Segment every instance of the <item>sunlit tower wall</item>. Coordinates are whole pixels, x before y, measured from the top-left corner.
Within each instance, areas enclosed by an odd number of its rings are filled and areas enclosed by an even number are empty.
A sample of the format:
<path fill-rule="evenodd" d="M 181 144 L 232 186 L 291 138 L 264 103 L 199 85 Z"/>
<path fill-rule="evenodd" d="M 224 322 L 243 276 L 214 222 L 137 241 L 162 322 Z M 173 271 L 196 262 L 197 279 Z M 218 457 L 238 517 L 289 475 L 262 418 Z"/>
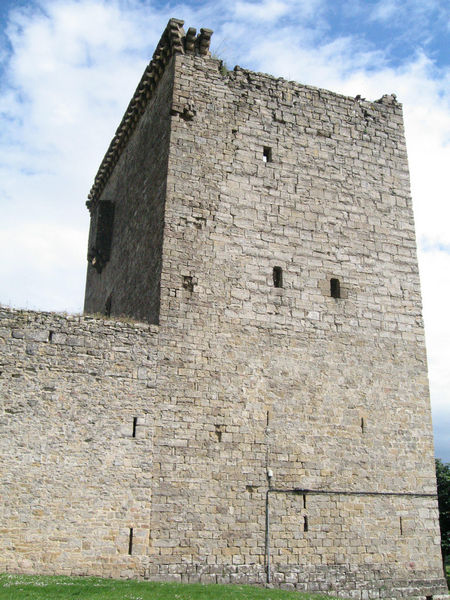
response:
<path fill-rule="evenodd" d="M 165 60 L 151 101 L 135 113 L 146 88 L 142 82 L 129 108 L 133 132 L 122 143 L 116 134 L 105 176 L 92 188 L 91 213 L 99 216 L 104 202 L 114 207 L 114 221 L 108 231 L 110 258 L 100 271 L 90 258 L 85 310 L 135 317 L 159 324 L 161 357 L 157 379 L 162 404 L 160 428 L 174 444 L 160 445 L 153 495 L 165 499 L 151 529 L 156 551 L 159 540 L 161 553 L 149 571 L 155 575 L 170 572 L 176 565 L 195 565 L 213 578 L 226 575 L 298 585 L 299 589 L 344 589 L 351 592 L 364 586 L 381 595 L 430 595 L 445 588 L 442 577 L 428 382 L 415 237 L 401 105 L 392 94 L 371 102 L 237 68 L 230 72 L 208 52 L 210 30 L 183 30 L 181 21 L 171 20 L 152 64 Z M 90 245 L 101 230 L 93 217 Z M 161 552 L 170 537 L 170 553 Z"/>
<path fill-rule="evenodd" d="M 91 218 L 85 312 L 111 316 L 96 332 L 95 343 L 108 344 L 92 366 L 91 350 L 85 353 L 86 379 L 81 414 L 96 413 L 94 441 L 89 436 L 68 470 L 60 467 L 55 487 L 77 472 L 77 464 L 103 463 L 102 483 L 84 467 L 83 481 L 92 499 L 98 492 L 102 511 L 93 501 L 62 524 L 69 541 L 57 541 L 53 564 L 89 573 L 185 581 L 269 583 L 313 591 L 329 591 L 356 598 L 426 598 L 446 591 L 441 559 L 429 395 L 414 228 L 401 106 L 392 94 L 371 102 L 241 69 L 228 70 L 209 53 L 210 30 L 184 30 L 182 21 L 171 19 L 101 165 L 88 202 Z M 72 386 L 70 424 L 77 430 L 78 386 Z M 133 359 L 141 361 L 134 380 L 127 380 Z M 82 539 L 75 549 L 70 548 L 70 532 Z M 128 432 L 125 442 L 118 438 L 119 425 Z M 123 327 L 127 338 L 115 343 Z"/>

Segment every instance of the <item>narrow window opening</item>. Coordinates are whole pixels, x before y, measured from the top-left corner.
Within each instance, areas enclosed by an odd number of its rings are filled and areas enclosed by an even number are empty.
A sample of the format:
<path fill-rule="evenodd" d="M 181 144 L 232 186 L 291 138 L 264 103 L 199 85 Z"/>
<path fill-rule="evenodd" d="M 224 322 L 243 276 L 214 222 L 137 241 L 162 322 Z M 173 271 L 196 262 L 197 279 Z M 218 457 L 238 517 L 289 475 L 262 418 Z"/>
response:
<path fill-rule="evenodd" d="M 263 162 L 267 163 L 268 162 L 272 162 L 272 149 L 269 147 L 264 147 L 263 150 Z"/>
<path fill-rule="evenodd" d="M 403 535 L 403 523 L 401 515 L 399 518 L 399 525 L 400 531 L 400 535 Z"/>
<path fill-rule="evenodd" d="M 132 437 L 135 438 L 136 438 L 137 424 L 137 417 L 134 417 L 133 420 L 133 424 Z"/>
<path fill-rule="evenodd" d="M 361 427 L 361 432 L 364 433 L 365 433 L 365 422 L 363 417 L 362 416 L 360 425 Z"/>
<path fill-rule="evenodd" d="M 339 279 L 335 278 L 331 278 L 330 281 L 330 291 L 331 297 L 336 298 L 340 298 L 341 296 L 340 287 L 340 283 Z"/>
<path fill-rule="evenodd" d="M 303 526 L 304 524 L 303 530 L 304 528 L 304 532 L 308 532 L 308 518 L 305 514 L 304 518 L 304 522 Z"/>
<path fill-rule="evenodd" d="M 183 279 L 183 288 L 190 292 L 193 292 L 194 288 L 193 277 L 191 276 L 184 276 Z"/>
<path fill-rule="evenodd" d="M 128 555 L 132 555 L 133 545 L 133 528 L 130 528 L 129 533 Z"/>
<path fill-rule="evenodd" d="M 303 508 L 306 509 L 306 494 L 303 494 Z"/>
<path fill-rule="evenodd" d="M 104 312 L 105 316 L 111 316 L 112 302 L 112 294 L 110 294 L 107 300 L 106 300 Z"/>
<path fill-rule="evenodd" d="M 278 288 L 282 288 L 283 286 L 283 276 L 282 269 L 280 266 L 277 266 L 273 267 L 273 279 L 274 287 Z"/>
<path fill-rule="evenodd" d="M 215 425 L 215 433 L 217 437 L 217 441 L 220 442 L 222 441 L 223 425 Z"/>
<path fill-rule="evenodd" d="M 52 343 L 54 334 L 54 331 L 49 331 L 49 334 L 48 339 L 49 343 Z"/>
<path fill-rule="evenodd" d="M 270 423 L 270 411 L 267 411 L 266 414 L 266 426 L 268 427 Z"/>
<path fill-rule="evenodd" d="M 433 600 L 433 596 L 432 595 L 428 595 L 427 597 L 426 595 L 426 600 Z"/>

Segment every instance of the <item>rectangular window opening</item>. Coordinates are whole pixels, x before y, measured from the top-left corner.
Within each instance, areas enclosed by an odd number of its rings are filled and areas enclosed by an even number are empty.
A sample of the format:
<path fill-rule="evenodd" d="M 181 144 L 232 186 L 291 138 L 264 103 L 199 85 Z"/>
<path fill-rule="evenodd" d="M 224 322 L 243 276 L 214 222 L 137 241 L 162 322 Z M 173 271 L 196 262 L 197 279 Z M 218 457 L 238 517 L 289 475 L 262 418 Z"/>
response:
<path fill-rule="evenodd" d="M 365 422 L 363 417 L 362 416 L 360 425 L 361 427 L 361 432 L 364 433 L 365 431 Z"/>
<path fill-rule="evenodd" d="M 133 528 L 130 528 L 129 533 L 128 555 L 132 555 L 133 545 Z"/>
<path fill-rule="evenodd" d="M 266 414 L 266 426 L 268 427 L 270 423 L 270 411 L 267 411 Z"/>
<path fill-rule="evenodd" d="M 399 520 L 399 525 L 400 531 L 400 535 L 403 535 L 403 525 L 402 518 L 400 515 Z"/>
<path fill-rule="evenodd" d="M 222 441 L 222 435 L 224 427 L 224 425 L 215 424 L 215 433 L 217 437 L 217 441 L 220 442 Z"/>
<path fill-rule="evenodd" d="M 308 518 L 305 514 L 304 519 L 303 527 L 304 531 L 304 532 L 308 532 Z"/>
<path fill-rule="evenodd" d="M 194 285 L 193 278 L 192 276 L 183 276 L 183 288 L 192 293 L 194 289 Z"/>
<path fill-rule="evenodd" d="M 268 162 L 272 162 L 272 149 L 269 147 L 264 147 L 263 150 L 263 162 L 267 163 Z"/>
<path fill-rule="evenodd" d="M 303 508 L 306 509 L 306 494 L 303 494 Z"/>
<path fill-rule="evenodd" d="M 136 438 L 137 424 L 137 417 L 134 417 L 133 420 L 133 424 L 132 437 L 135 438 Z"/>
<path fill-rule="evenodd" d="M 54 331 L 49 331 L 48 339 L 49 343 L 52 343 L 54 334 Z"/>
<path fill-rule="evenodd" d="M 341 296 L 340 287 L 340 283 L 339 279 L 335 278 L 331 278 L 330 281 L 330 293 L 331 297 L 336 298 L 340 298 Z"/>
<path fill-rule="evenodd" d="M 274 287 L 278 288 L 282 288 L 283 286 L 283 274 L 282 269 L 280 266 L 277 266 L 273 267 L 273 279 Z"/>

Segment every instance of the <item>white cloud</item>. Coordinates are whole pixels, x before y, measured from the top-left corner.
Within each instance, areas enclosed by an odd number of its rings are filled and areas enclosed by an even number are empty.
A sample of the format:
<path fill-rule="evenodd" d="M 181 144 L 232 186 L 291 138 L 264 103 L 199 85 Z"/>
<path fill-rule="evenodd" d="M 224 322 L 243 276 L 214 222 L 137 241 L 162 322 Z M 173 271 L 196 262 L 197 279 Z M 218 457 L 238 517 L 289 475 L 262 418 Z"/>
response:
<path fill-rule="evenodd" d="M 376 21 L 388 23 L 393 20 L 406 19 L 416 27 L 424 26 L 423 20 L 434 14 L 439 16 L 444 19 L 446 14 L 448 17 L 448 8 L 445 7 L 445 3 L 440 0 L 380 0 L 373 5 L 366 5 L 370 8 L 369 19 Z"/>
<path fill-rule="evenodd" d="M 113 118 L 118 118 L 132 93 L 145 63 L 147 45 L 156 43 L 158 37 L 145 41 L 137 15 L 127 20 L 114 5 L 84 0 L 80 2 L 48 3 L 47 13 L 32 18 L 19 12 L 9 30 L 10 39 L 14 52 L 10 67 L 10 83 L 16 93 L 5 106 L 11 119 L 19 117 L 22 122 L 19 141 L 35 152 L 34 166 L 41 161 L 36 150 L 55 150 L 54 158 L 59 159 L 52 169 L 60 172 L 60 166 L 69 163 L 74 150 L 84 144 L 86 149 L 93 149 L 98 157 L 105 148 L 105 143 L 112 132 L 90 127 L 91 124 L 102 124 Z M 90 164 L 96 164 L 93 156 L 88 159 Z M 83 131 L 83 140 L 78 134 Z"/>
<path fill-rule="evenodd" d="M 426 332 L 428 351 L 430 378 L 434 383 L 435 407 L 441 409 L 448 408 L 448 395 L 450 388 L 449 347 L 450 339 L 450 320 L 447 316 L 450 296 L 450 253 L 441 251 L 437 248 L 419 254 L 421 273 L 422 292 L 424 304 L 424 314 L 426 321 Z"/>
<path fill-rule="evenodd" d="M 55 223 L 45 224 L 25 223 L 0 233 L 0 254 L 3 260 L 0 282 L 0 303 L 16 307 L 35 309 L 44 306 L 58 311 L 81 312 L 83 305 L 87 236 L 78 229 L 70 227 L 69 222 L 64 226 Z"/>
<path fill-rule="evenodd" d="M 337 92 L 348 86 L 348 77 L 356 71 L 367 68 L 374 64 L 378 66 L 383 64 L 383 55 L 378 51 L 372 51 L 362 48 L 360 42 L 350 37 L 342 37 L 319 44 L 310 33 L 296 30 L 286 26 L 284 29 L 252 40 L 251 46 L 245 54 L 255 63 L 260 70 L 319 87 L 327 87 Z"/>
<path fill-rule="evenodd" d="M 385 21 L 389 19 L 398 12 L 399 8 L 398 3 L 394 0 L 382 0 L 376 4 L 373 9 L 370 16 L 371 19 L 377 21 Z"/>
<path fill-rule="evenodd" d="M 269 22 L 273 24 L 275 20 L 288 15 L 295 21 L 300 18 L 310 17 L 316 13 L 323 2 L 320 0 L 263 0 L 259 2 L 251 2 L 239 0 L 234 5 L 234 17 L 239 19 L 243 18 L 252 21 L 258 21 Z"/>
<path fill-rule="evenodd" d="M 235 14 L 237 18 L 241 17 L 264 21 L 270 21 L 286 14 L 289 10 L 289 3 L 278 0 L 265 0 L 261 3 L 249 2 L 237 2 L 235 6 Z"/>
<path fill-rule="evenodd" d="M 450 370 L 449 366 L 450 352 L 450 319 L 448 315 L 448 301 L 450 297 L 450 253 L 441 251 L 435 248 L 428 251 L 419 253 L 424 311 L 429 373 L 435 434 L 436 455 L 450 462 Z"/>

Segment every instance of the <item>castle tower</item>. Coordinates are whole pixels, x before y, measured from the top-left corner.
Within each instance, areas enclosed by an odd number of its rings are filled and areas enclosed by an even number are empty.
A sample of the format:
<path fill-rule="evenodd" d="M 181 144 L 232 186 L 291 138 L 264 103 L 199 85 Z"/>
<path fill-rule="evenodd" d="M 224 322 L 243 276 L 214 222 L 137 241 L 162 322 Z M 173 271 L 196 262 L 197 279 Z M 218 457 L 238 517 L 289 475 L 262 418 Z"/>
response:
<path fill-rule="evenodd" d="M 170 20 L 101 165 L 87 204 L 91 213 L 85 317 L 1 314 L 4 347 L 14 349 L 17 362 L 7 359 L 4 373 L 12 373 L 7 416 L 32 397 L 19 422 L 8 416 L 9 432 L 1 449 L 9 466 L 11 499 L 4 507 L 10 543 L 0 558 L 1 568 L 93 574 L 210 582 L 273 583 L 303 590 L 335 592 L 351 598 L 427 598 L 446 591 L 441 561 L 431 419 L 416 250 L 401 106 L 392 95 L 371 103 L 235 67 L 230 73 L 209 52 L 210 29 L 184 31 L 182 21 Z M 27 468 L 18 472 L 13 467 L 21 448 L 27 448 Z M 111 319 L 89 317 L 89 313 L 111 314 Z M 18 363 L 28 376 L 16 377 Z"/>
<path fill-rule="evenodd" d="M 170 399 L 164 431 L 174 441 L 159 469 L 173 513 L 158 520 L 159 536 L 177 520 L 178 536 L 171 560 L 185 562 L 182 548 L 189 548 L 187 560 L 215 566 L 207 573 L 222 573 L 226 565 L 237 565 L 253 574 L 264 566 L 268 580 L 297 583 L 301 589 L 338 589 L 354 594 L 359 585 L 389 595 L 431 595 L 443 587 L 435 492 L 433 448 L 419 281 L 401 106 L 392 95 L 372 103 L 237 68 L 231 73 L 208 54 L 210 30 L 184 32 L 181 21 L 171 20 L 104 160 L 90 197 L 92 224 L 85 310 L 135 317 L 160 325 L 160 350 L 166 357 L 158 366 L 160 393 Z M 102 242 L 108 248 L 100 265 L 96 262 Z"/>

